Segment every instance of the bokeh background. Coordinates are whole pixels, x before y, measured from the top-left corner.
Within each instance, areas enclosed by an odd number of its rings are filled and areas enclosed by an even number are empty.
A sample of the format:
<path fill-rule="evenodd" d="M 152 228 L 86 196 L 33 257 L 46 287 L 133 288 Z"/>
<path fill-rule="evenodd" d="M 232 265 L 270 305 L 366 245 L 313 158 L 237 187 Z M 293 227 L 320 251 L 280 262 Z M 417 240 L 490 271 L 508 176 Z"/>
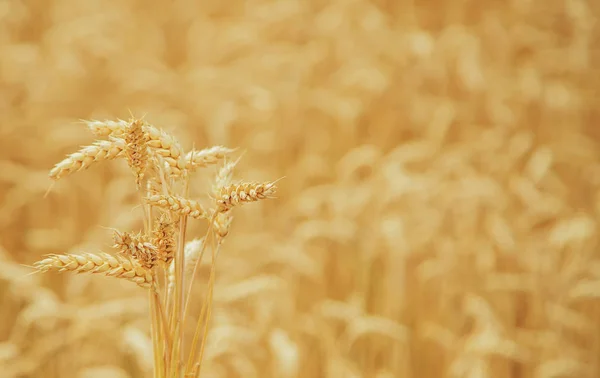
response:
<path fill-rule="evenodd" d="M 203 373 L 214 378 L 359 378 L 513 377 L 518 378 L 600 377 L 600 255 L 598 250 L 600 199 L 600 2 L 593 0 L 253 0 L 151 1 L 134 0 L 0 0 L 0 377 L 149 378 L 152 364 L 146 294 L 131 283 L 96 276 L 30 275 L 28 266 L 45 254 L 105 250 L 111 245 L 109 226 L 126 230 L 140 227 L 134 184 L 125 162 L 105 163 L 58 182 L 46 199 L 49 169 L 65 155 L 94 140 L 78 120 L 128 118 L 129 111 L 175 134 L 186 148 L 225 145 L 244 153 L 235 175 L 238 179 L 267 180 L 283 177 L 277 199 L 239 208 L 218 265 L 213 322 Z M 214 169 L 207 169 L 192 182 L 196 195 L 207 192 Z M 200 228 L 191 224 L 189 237 L 200 236 Z"/>

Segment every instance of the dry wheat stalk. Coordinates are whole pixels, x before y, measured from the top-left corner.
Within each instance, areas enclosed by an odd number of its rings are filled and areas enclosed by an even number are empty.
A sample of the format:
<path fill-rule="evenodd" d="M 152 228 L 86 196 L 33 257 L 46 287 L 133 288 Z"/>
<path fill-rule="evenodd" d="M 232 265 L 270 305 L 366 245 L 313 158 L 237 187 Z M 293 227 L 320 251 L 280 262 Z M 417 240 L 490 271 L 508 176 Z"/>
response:
<path fill-rule="evenodd" d="M 173 195 L 160 195 L 152 195 L 146 198 L 147 203 L 151 205 L 170 210 L 178 214 L 188 216 L 197 219 L 209 219 L 208 213 L 200 203 L 196 201 Z"/>
<path fill-rule="evenodd" d="M 97 161 L 126 157 L 136 179 L 136 188 L 143 199 L 144 233 L 114 231 L 114 247 L 118 252 L 116 256 L 105 254 L 51 255 L 34 264 L 38 271 L 45 272 L 51 270 L 96 273 L 127 279 L 147 288 L 154 288 L 149 291 L 155 371 L 155 377 L 179 376 L 183 373 L 190 374 L 193 368 L 200 369 L 210 317 L 215 274 L 215 264 L 219 246 L 228 234 L 232 220 L 230 209 L 237 205 L 270 197 L 276 190 L 275 182 L 231 184 L 234 168 L 239 160 L 227 163 L 218 171 L 212 191 L 217 208 L 207 210 L 197 201 L 187 198 L 189 179 L 187 171 L 213 164 L 235 151 L 221 145 L 185 154 L 175 138 L 164 131 L 133 117 L 130 122 L 121 121 L 85 121 L 89 129 L 97 136 L 107 136 L 109 140 L 101 140 L 71 155 L 53 168 L 49 175 L 56 180 L 70 173 L 86 168 Z M 184 324 L 192 294 L 192 283 L 208 243 L 212 248 L 211 270 L 209 280 L 209 293 L 197 322 L 189 357 L 185 366 L 183 352 Z M 203 218 L 211 221 L 204 238 L 185 243 L 187 217 L 199 219 Z M 153 279 L 161 269 L 165 275 L 164 298 L 160 298 L 160 282 Z M 202 328 L 202 339 L 198 356 L 197 349 Z M 157 209 L 162 209 L 158 218 L 154 215 Z M 217 239 L 217 244 L 204 242 L 212 240 Z M 187 290 L 183 283 L 189 279 Z"/>
<path fill-rule="evenodd" d="M 65 159 L 57 164 L 50 172 L 49 176 L 54 180 L 58 180 L 70 174 L 87 168 L 95 162 L 114 159 L 118 157 L 122 156 L 126 143 L 124 139 L 113 137 L 108 140 L 100 140 L 89 146 L 83 147 L 81 150 L 70 155 Z"/>
<path fill-rule="evenodd" d="M 61 272 L 68 271 L 72 271 L 78 273 L 102 273 L 109 276 L 126 279 L 146 288 L 150 287 L 152 283 L 152 276 L 150 270 L 140 265 L 132 259 L 121 256 L 115 256 L 105 253 L 94 254 L 90 253 L 84 253 L 82 254 L 56 254 L 50 255 L 45 259 L 36 262 L 34 265 L 39 272 L 57 271 Z"/>
<path fill-rule="evenodd" d="M 277 188 L 274 182 L 259 183 L 251 182 L 242 182 L 244 183 L 229 185 L 220 189 L 219 195 L 216 200 L 218 212 L 225 212 L 236 206 L 246 203 L 260 201 L 258 200 L 269 198 L 274 194 Z"/>
<path fill-rule="evenodd" d="M 143 121 L 134 119 L 129 126 L 125 135 L 126 146 L 125 151 L 129 164 L 136 178 L 136 185 L 139 187 L 143 178 L 148 162 L 148 147 L 147 147 L 149 138 L 147 133 L 143 129 Z"/>

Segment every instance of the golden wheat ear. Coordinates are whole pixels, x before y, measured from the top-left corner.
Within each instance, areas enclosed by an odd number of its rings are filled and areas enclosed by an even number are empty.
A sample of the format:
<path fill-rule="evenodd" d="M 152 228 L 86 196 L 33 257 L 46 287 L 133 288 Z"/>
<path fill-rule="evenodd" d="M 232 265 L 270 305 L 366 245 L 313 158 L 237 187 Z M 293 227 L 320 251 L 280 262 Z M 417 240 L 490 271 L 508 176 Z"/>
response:
<path fill-rule="evenodd" d="M 209 219 L 209 214 L 199 202 L 174 195 L 162 195 L 158 194 L 146 197 L 145 199 L 148 204 L 168 210 L 169 210 L 180 215 L 187 216 L 197 219 Z"/>
<path fill-rule="evenodd" d="M 235 168 L 245 153 L 244 150 L 239 157 L 235 160 L 229 162 L 225 157 L 223 166 L 217 171 L 212 187 L 212 191 L 208 195 L 213 201 L 217 198 L 214 197 L 219 195 L 221 188 L 231 184 L 233 177 L 233 172 Z"/>
<path fill-rule="evenodd" d="M 175 137 L 166 132 L 151 125 L 143 125 L 148 138 L 147 144 L 153 154 L 160 156 L 166 163 L 166 167 L 170 176 L 178 177 L 182 175 L 186 169 L 185 157 L 181 146 Z"/>
<path fill-rule="evenodd" d="M 62 272 L 68 271 L 76 273 L 101 273 L 105 275 L 128 280 L 134 282 L 138 285 L 145 288 L 151 287 L 153 281 L 153 277 L 150 270 L 144 267 L 134 260 L 130 258 L 122 256 L 115 256 L 105 253 L 91 254 L 93 253 L 86 253 L 82 254 L 54 254 L 48 255 L 45 259 L 34 262 L 34 268 L 43 273 L 51 271 Z"/>
<path fill-rule="evenodd" d="M 99 120 L 86 120 L 80 119 L 79 121 L 84 124 L 93 135 L 100 137 L 116 136 L 120 136 L 124 134 L 128 126 L 128 122 L 124 120 L 118 119 L 116 121 L 108 120 L 101 121 Z"/>
<path fill-rule="evenodd" d="M 212 147 L 197 151 L 194 149 L 186 154 L 185 158 L 186 164 L 186 168 L 191 171 L 195 170 L 196 168 L 205 167 L 215 164 L 222 160 L 229 155 L 235 152 L 237 149 L 217 145 Z"/>
<path fill-rule="evenodd" d="M 253 182 L 243 182 L 226 186 L 221 189 L 219 194 L 216 199 L 217 211 L 222 213 L 230 210 L 234 207 L 242 205 L 246 203 L 254 202 L 265 199 L 274 198 L 273 195 L 277 189 L 276 183 L 285 177 L 285 176 L 272 182 L 265 182 L 261 183 Z"/>
<path fill-rule="evenodd" d="M 99 140 L 91 145 L 83 147 L 78 151 L 69 155 L 64 159 L 53 167 L 49 174 L 50 178 L 56 181 L 70 174 L 86 169 L 94 163 L 102 161 L 114 159 L 123 155 L 126 143 L 124 139 L 111 136 L 109 140 Z"/>
<path fill-rule="evenodd" d="M 125 155 L 128 161 L 128 163 L 136 179 L 136 185 L 138 189 L 141 187 L 142 181 L 146 173 L 146 169 L 148 165 L 149 159 L 148 145 L 149 139 L 148 133 L 145 132 L 143 127 L 144 123 L 142 119 L 138 119 L 132 118 L 124 137 L 126 143 L 125 148 Z"/>
<path fill-rule="evenodd" d="M 172 260 L 175 254 L 176 246 L 176 237 L 175 237 L 177 222 L 171 219 L 171 217 L 165 212 L 160 216 L 153 232 L 153 242 L 157 247 L 157 254 L 159 260 L 168 265 Z"/>

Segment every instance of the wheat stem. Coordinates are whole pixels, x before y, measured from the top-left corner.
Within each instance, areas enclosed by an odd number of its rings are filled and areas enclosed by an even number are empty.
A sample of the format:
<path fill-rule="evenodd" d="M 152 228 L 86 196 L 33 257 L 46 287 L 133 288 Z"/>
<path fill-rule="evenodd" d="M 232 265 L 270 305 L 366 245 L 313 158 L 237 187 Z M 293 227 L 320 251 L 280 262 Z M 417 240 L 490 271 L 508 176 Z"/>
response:
<path fill-rule="evenodd" d="M 157 325 L 156 303 L 153 295 L 151 291 L 149 291 L 149 296 L 151 319 L 151 335 L 153 347 L 154 371 L 154 378 L 162 378 L 163 373 L 161 368 L 162 364 L 161 359 L 162 354 L 159 351 L 159 340 L 160 338 L 158 334 L 159 332 Z"/>
<path fill-rule="evenodd" d="M 162 356 L 166 351 L 167 362 L 170 355 L 171 342 L 165 314 L 163 306 L 161 302 L 158 292 L 157 288 L 154 284 L 153 289 L 153 298 L 158 311 L 157 311 L 159 316 L 158 319 L 160 322 L 160 327 L 159 329 L 162 333 L 162 339 L 158 339 L 164 342 L 160 343 L 163 347 L 165 352 L 161 353 Z"/>
<path fill-rule="evenodd" d="M 208 306 L 206 318 L 204 325 L 203 337 L 201 345 L 200 354 L 198 361 L 198 376 L 201 370 L 203 357 L 206 345 L 206 341 L 208 336 L 208 329 L 211 317 L 212 311 L 212 304 L 214 288 L 215 277 L 216 271 L 216 260 L 218 252 L 218 247 L 213 249 L 211 265 L 211 271 L 209 279 L 209 283 Z M 200 323 L 196 326 L 199 327 Z M 217 245 L 220 246 L 220 243 Z"/>
<path fill-rule="evenodd" d="M 190 277 L 190 283 L 188 287 L 186 301 L 184 308 L 184 316 L 187 316 L 188 312 L 189 304 L 193 287 L 193 283 L 199 266 L 200 266 L 203 255 L 206 247 L 206 241 L 213 230 L 215 220 L 218 213 L 216 211 L 211 217 L 207 231 L 204 237 L 204 242 L 202 246 L 201 250 L 199 254 L 199 258 L 196 260 L 194 268 L 192 273 Z"/>
<path fill-rule="evenodd" d="M 208 304 L 210 293 L 207 296 L 207 297 L 203 303 L 200 314 L 198 318 L 197 323 L 191 345 L 187 363 L 186 368 L 186 372 L 188 372 L 192 365 L 196 354 L 197 345 L 200 333 L 201 325 L 207 311 Z M 209 276 L 209 292 L 210 290 L 210 280 L 214 274 L 213 270 L 213 266 L 211 264 L 211 270 Z M 201 255 L 203 254 L 204 250 L 203 248 Z"/>
<path fill-rule="evenodd" d="M 180 218 L 180 225 L 177 247 L 174 261 L 175 265 L 175 294 L 172 320 L 175 328 L 171 327 L 174 336 L 173 349 L 176 349 L 176 353 L 173 353 L 172 358 L 175 366 L 170 367 L 175 375 L 179 369 L 182 362 L 180 354 L 183 353 L 184 313 L 184 275 L 185 255 L 184 251 L 187 222 L 187 215 L 182 214 Z M 189 182 L 187 175 L 184 176 L 184 195 L 187 195 Z"/>

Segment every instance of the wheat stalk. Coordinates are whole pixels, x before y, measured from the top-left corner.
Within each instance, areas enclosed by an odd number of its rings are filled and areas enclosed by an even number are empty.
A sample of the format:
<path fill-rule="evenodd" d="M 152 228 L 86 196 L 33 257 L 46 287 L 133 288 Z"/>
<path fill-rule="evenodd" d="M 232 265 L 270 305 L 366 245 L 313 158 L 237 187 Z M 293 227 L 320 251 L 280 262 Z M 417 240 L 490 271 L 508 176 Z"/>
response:
<path fill-rule="evenodd" d="M 179 377 L 183 374 L 199 374 L 209 326 L 218 249 L 229 232 L 233 218 L 230 210 L 235 206 L 271 197 L 276 189 L 275 182 L 232 184 L 233 170 L 239 160 L 226 163 L 218 171 L 212 188 L 213 208 L 205 208 L 200 202 L 188 198 L 189 174 L 197 168 L 216 163 L 235 151 L 222 145 L 185 153 L 177 139 L 163 130 L 132 117 L 131 121 L 84 121 L 94 135 L 109 139 L 99 140 L 64 159 L 50 171 L 50 178 L 57 180 L 71 173 L 88 168 L 95 162 L 125 157 L 134 176 L 144 215 L 144 232 L 126 232 L 114 230 L 113 238 L 116 255 L 92 253 L 51 255 L 33 265 L 40 272 L 55 271 L 81 273 L 98 273 L 129 280 L 149 290 L 151 317 L 151 330 L 156 378 Z M 183 347 L 185 325 L 195 277 L 208 243 L 211 245 L 212 257 L 208 288 L 209 292 L 196 323 L 194 336 L 186 364 Z M 187 217 L 209 220 L 205 237 L 185 244 Z M 163 299 L 160 298 L 160 281 L 156 277 L 162 272 L 164 276 Z M 203 330 L 199 356 L 196 355 L 201 330 Z M 207 241 L 217 240 L 216 246 Z"/>

